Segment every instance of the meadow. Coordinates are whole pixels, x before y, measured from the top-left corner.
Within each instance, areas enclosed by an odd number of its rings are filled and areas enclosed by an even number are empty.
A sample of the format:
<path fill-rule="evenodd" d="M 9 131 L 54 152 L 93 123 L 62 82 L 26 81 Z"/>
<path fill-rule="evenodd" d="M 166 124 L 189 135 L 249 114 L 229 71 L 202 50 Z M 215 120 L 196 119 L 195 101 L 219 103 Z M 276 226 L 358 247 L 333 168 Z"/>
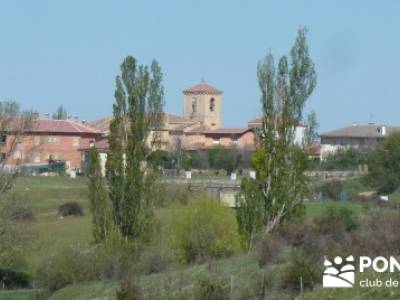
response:
<path fill-rule="evenodd" d="M 87 179 L 79 177 L 75 179 L 64 177 L 19 177 L 15 183 L 12 193 L 31 207 L 34 213 L 34 220 L 26 224 L 32 231 L 34 238 L 33 246 L 27 257 L 27 263 L 25 271 L 30 274 L 34 274 L 46 257 L 71 245 L 88 245 L 92 242 L 91 229 L 91 218 L 87 196 Z M 140 283 L 144 291 L 144 295 L 156 299 L 153 294 L 156 289 L 161 294 L 167 294 L 172 297 L 182 295 L 190 296 L 193 288 L 193 282 L 200 276 L 208 272 L 213 272 L 228 279 L 233 299 L 242 299 L 257 290 L 256 286 L 262 280 L 264 269 L 259 266 L 257 254 L 243 254 L 238 253 L 231 257 L 210 261 L 205 263 L 175 266 L 154 274 L 144 274 L 140 279 Z M 118 283 L 114 281 L 94 281 L 70 285 L 57 291 L 48 298 L 54 300 L 87 299 L 115 299 L 115 293 Z M 199 192 L 192 187 L 169 184 L 165 188 L 164 198 L 157 206 L 155 216 L 161 227 L 168 226 L 169 219 L 173 218 L 175 209 L 185 205 L 186 196 Z M 58 207 L 68 201 L 76 201 L 82 206 L 84 215 L 77 217 L 67 217 L 63 218 L 58 215 Z M 317 202 L 310 201 L 305 203 L 306 211 L 306 220 L 310 220 L 319 216 L 327 205 L 332 205 L 332 201 Z M 305 299 L 337 299 L 331 295 L 347 295 L 345 291 L 330 292 L 323 290 L 305 294 Z M 29 299 L 30 291 L 18 290 L 0 292 L 0 300 L 7 299 L 15 300 L 20 299 Z M 367 212 L 364 204 L 350 202 L 344 203 L 335 202 L 335 206 L 344 206 L 361 215 Z M 345 182 L 345 189 L 361 192 L 366 189 L 356 180 Z M 275 295 L 271 290 L 271 299 L 292 299 L 293 294 L 286 297 L 282 294 Z M 266 272 L 274 272 L 274 266 L 268 268 Z M 380 211 L 385 208 L 372 208 Z"/>

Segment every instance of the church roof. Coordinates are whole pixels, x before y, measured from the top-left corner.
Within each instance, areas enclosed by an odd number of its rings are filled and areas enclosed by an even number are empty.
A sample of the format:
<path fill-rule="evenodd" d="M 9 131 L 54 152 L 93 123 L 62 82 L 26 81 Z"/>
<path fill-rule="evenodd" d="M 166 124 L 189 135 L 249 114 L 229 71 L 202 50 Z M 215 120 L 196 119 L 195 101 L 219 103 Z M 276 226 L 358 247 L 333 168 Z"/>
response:
<path fill-rule="evenodd" d="M 183 91 L 184 94 L 201 94 L 214 95 L 218 95 L 222 94 L 222 91 L 204 82 L 199 83 Z"/>

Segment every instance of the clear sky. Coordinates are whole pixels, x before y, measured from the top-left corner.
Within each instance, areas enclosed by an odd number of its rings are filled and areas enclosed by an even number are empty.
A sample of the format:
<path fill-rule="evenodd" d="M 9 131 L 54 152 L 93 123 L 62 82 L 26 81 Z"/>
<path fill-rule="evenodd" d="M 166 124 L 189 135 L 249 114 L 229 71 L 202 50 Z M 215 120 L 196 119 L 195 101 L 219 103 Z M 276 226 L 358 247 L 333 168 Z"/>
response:
<path fill-rule="evenodd" d="M 236 127 L 246 126 L 248 120 L 260 114 L 259 93 L 256 77 L 256 65 L 269 49 L 277 56 L 288 53 L 300 26 L 307 26 L 310 51 L 318 72 L 318 85 L 305 110 L 315 109 L 320 122 L 320 132 L 347 125 L 355 121 L 359 123 L 373 121 L 380 123 L 400 125 L 399 109 L 400 65 L 400 1 L 393 0 L 371 1 L 340 0 L 330 1 L 314 0 L 270 1 L 208 0 L 200 1 L 182 0 L 104 1 L 98 0 L 39 1 L 0 0 L 0 100 L 17 100 L 25 108 L 35 109 L 41 113 L 53 112 L 62 103 L 71 114 L 90 121 L 111 114 L 115 79 L 124 56 L 133 55 L 142 63 L 149 64 L 154 57 L 159 61 L 163 70 L 166 95 L 166 111 L 181 115 L 183 108 L 182 90 L 197 83 L 203 78 L 209 83 L 224 91 L 223 108 L 223 126 Z"/>

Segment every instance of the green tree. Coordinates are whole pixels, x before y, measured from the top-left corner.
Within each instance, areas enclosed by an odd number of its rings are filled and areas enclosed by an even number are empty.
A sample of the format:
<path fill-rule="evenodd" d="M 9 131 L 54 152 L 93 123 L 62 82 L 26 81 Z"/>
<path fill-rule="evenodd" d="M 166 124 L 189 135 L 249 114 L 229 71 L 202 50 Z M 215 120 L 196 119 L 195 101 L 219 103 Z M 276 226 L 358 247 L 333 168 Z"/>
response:
<path fill-rule="evenodd" d="M 311 111 L 307 116 L 307 120 L 305 124 L 304 140 L 305 146 L 309 146 L 317 142 L 319 137 L 318 133 L 318 129 L 319 125 L 315 111 Z"/>
<path fill-rule="evenodd" d="M 254 242 L 255 238 L 262 228 L 263 224 L 264 216 L 265 212 L 263 208 L 263 197 L 261 190 L 258 185 L 257 181 L 251 178 L 244 178 L 241 183 L 241 192 L 236 195 L 237 215 L 236 215 L 239 227 L 239 232 L 241 235 L 245 244 L 246 249 L 249 251 L 252 249 Z"/>
<path fill-rule="evenodd" d="M 201 198 L 186 205 L 179 208 L 172 220 L 170 236 L 169 238 L 177 256 L 178 260 L 188 263 L 199 261 L 204 261 L 211 258 L 227 257 L 240 250 L 240 241 L 237 224 L 234 215 L 229 208 L 223 206 L 220 202 L 213 199 L 207 199 Z"/>
<path fill-rule="evenodd" d="M 121 75 L 116 77 L 115 103 L 113 107 L 114 118 L 110 124 L 110 131 L 109 140 L 110 150 L 108 156 L 106 168 L 110 189 L 109 195 L 113 206 L 113 219 L 122 236 L 133 241 L 142 238 L 151 226 L 153 202 L 152 195 L 152 186 L 156 183 L 152 170 L 145 162 L 152 149 L 157 147 L 160 141 L 159 130 L 162 125 L 162 117 L 163 99 L 162 72 L 157 62 L 153 61 L 149 70 L 148 66 L 138 65 L 134 57 L 128 56 L 121 65 Z"/>
<path fill-rule="evenodd" d="M 290 60 L 285 56 L 281 57 L 276 70 L 273 56 L 269 53 L 258 65 L 258 81 L 261 92 L 261 101 L 263 113 L 263 125 L 261 130 L 257 149 L 252 159 L 257 175 L 257 181 L 263 197 L 262 205 L 264 212 L 264 218 L 263 222 L 264 228 L 267 233 L 274 229 L 282 220 L 303 211 L 302 200 L 306 192 L 307 180 L 305 173 L 307 159 L 304 149 L 294 141 L 295 129 L 294 125 L 301 121 L 303 108 L 307 99 L 311 94 L 316 85 L 316 75 L 313 62 L 310 57 L 306 40 L 306 29 L 300 29 L 293 47 L 290 53 Z"/>
<path fill-rule="evenodd" d="M 52 115 L 52 119 L 59 120 L 66 120 L 68 118 L 68 114 L 66 109 L 61 105 L 57 108 L 57 111 Z"/>
<path fill-rule="evenodd" d="M 372 187 L 382 194 L 388 194 L 392 193 L 399 188 L 400 184 L 400 133 L 393 134 L 381 144 L 378 145 L 370 154 L 368 158 L 369 163 L 368 166 L 368 175 L 366 175 L 366 182 Z"/>
<path fill-rule="evenodd" d="M 19 213 L 24 209 L 21 205 L 20 199 L 16 199 L 11 192 L 14 183 L 18 175 L 17 169 L 9 169 L 10 160 L 18 150 L 17 145 L 24 140 L 24 132 L 31 127 L 35 119 L 34 113 L 30 111 L 21 111 L 20 107 L 15 101 L 0 101 L 0 133 L 3 158 L 0 161 L 0 266 L 9 268 L 20 267 L 23 262 L 24 255 L 29 251 L 29 247 L 32 241 L 32 235 L 31 228 L 25 224 L 20 224 L 15 218 L 15 212 Z M 22 163 L 22 160 L 16 163 Z"/>
<path fill-rule="evenodd" d="M 217 146 L 208 150 L 207 155 L 209 166 L 213 169 L 222 169 L 226 170 L 228 174 L 229 174 L 235 170 L 235 169 L 238 165 L 238 159 L 234 154 L 234 150 L 225 148 L 221 146 Z"/>
<path fill-rule="evenodd" d="M 111 229 L 112 224 L 110 208 L 108 203 L 109 199 L 108 198 L 107 190 L 102 174 L 100 163 L 99 153 L 96 148 L 92 148 L 89 153 L 89 166 L 88 170 L 89 184 L 88 182 L 89 196 L 90 208 L 92 215 L 92 229 L 93 237 L 96 243 L 100 243 L 105 241 Z"/>

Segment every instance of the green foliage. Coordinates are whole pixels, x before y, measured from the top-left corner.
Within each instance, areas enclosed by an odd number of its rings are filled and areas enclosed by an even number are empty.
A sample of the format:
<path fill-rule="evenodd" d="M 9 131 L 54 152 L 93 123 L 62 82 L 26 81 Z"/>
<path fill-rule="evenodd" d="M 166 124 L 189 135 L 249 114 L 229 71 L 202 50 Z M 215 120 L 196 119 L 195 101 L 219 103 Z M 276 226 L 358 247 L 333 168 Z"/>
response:
<path fill-rule="evenodd" d="M 90 209 L 92 216 L 92 232 L 94 240 L 97 243 L 103 242 L 107 237 L 112 225 L 112 219 L 111 210 L 108 203 L 109 199 L 108 198 L 106 186 L 102 175 L 100 163 L 99 154 L 96 148 L 92 148 L 89 154 L 90 156 L 89 161 L 88 176 L 89 180 L 88 185 L 89 195 Z"/>
<path fill-rule="evenodd" d="M 319 262 L 314 260 L 313 258 L 302 252 L 295 250 L 291 252 L 290 259 L 288 265 L 284 268 L 283 273 L 282 284 L 283 288 L 298 292 L 300 291 L 300 285 L 302 280 L 304 289 L 313 289 L 315 285 L 321 281 L 321 277 L 322 271 Z"/>
<path fill-rule="evenodd" d="M 367 164 L 368 160 L 367 155 L 354 148 L 349 148 L 347 149 L 342 149 L 326 157 L 320 164 L 317 168 L 324 170 L 348 170 L 357 169 L 359 165 Z"/>
<path fill-rule="evenodd" d="M 318 216 L 314 219 L 314 223 L 318 226 L 321 232 L 330 232 L 334 228 L 338 228 L 336 227 L 341 226 L 348 232 L 356 229 L 360 226 L 360 222 L 359 218 L 355 212 L 351 209 L 343 205 L 328 205 L 324 210 L 320 216 Z"/>
<path fill-rule="evenodd" d="M 212 300 L 226 300 L 230 299 L 229 291 L 229 282 L 220 278 L 220 277 L 215 274 L 211 274 L 207 275 L 205 274 L 201 274 L 195 283 L 194 288 L 194 299 L 199 300 L 207 299 Z"/>
<path fill-rule="evenodd" d="M 369 172 L 366 178 L 367 184 L 376 189 L 379 193 L 386 194 L 393 193 L 400 185 L 400 133 L 393 134 L 381 144 L 380 143 L 370 155 L 368 159 L 369 163 Z"/>
<path fill-rule="evenodd" d="M 307 122 L 306 120 L 305 125 L 304 140 L 305 146 L 309 146 L 318 142 L 318 140 L 319 136 L 317 131 L 319 126 L 319 125 L 315 111 L 311 111 L 307 116 Z"/>
<path fill-rule="evenodd" d="M 262 191 L 261 191 L 256 180 L 249 178 L 243 178 L 241 184 L 241 191 L 236 197 L 237 213 L 236 215 L 240 233 L 243 239 L 245 244 L 245 248 L 249 251 L 251 250 L 256 236 L 262 228 L 264 216 Z"/>
<path fill-rule="evenodd" d="M 163 91 L 161 70 L 157 62 L 153 61 L 149 71 L 148 66 L 138 65 L 134 57 L 128 56 L 121 65 L 121 76 L 117 76 L 116 81 L 115 102 L 113 109 L 114 117 L 110 125 L 109 143 L 110 147 L 106 167 L 110 191 L 109 195 L 112 202 L 113 219 L 115 224 L 123 236 L 132 240 L 139 240 L 149 232 L 152 223 L 153 209 L 152 187 L 156 180 L 153 172 L 145 166 L 146 155 L 149 155 L 146 143 L 149 141 L 151 147 L 157 147 L 160 141 L 159 130 L 162 124 Z M 150 134 L 152 130 L 155 134 Z"/>
<path fill-rule="evenodd" d="M 134 277 L 124 278 L 120 283 L 120 287 L 116 292 L 116 299 L 119 300 L 139 300 L 144 299 L 142 291 L 140 285 L 139 281 Z"/>
<path fill-rule="evenodd" d="M 31 279 L 29 275 L 23 272 L 19 272 L 14 270 L 8 269 L 4 269 L 0 268 L 0 287 L 7 289 L 28 288 L 31 286 L 30 281 Z"/>
<path fill-rule="evenodd" d="M 176 210 L 176 215 L 173 221 L 170 239 L 172 245 L 176 252 L 178 260 L 188 263 L 199 261 L 203 261 L 209 258 L 216 258 L 229 256 L 240 250 L 240 240 L 237 229 L 237 225 L 235 217 L 229 208 L 225 207 L 216 200 L 203 199 L 199 199 L 189 203 L 189 204 Z"/>
<path fill-rule="evenodd" d="M 171 158 L 169 153 L 167 151 L 161 150 L 156 150 L 152 152 L 151 152 L 149 156 L 147 158 L 147 162 L 156 168 L 161 167 L 166 169 L 170 169 L 173 168 L 172 158 Z"/>
<path fill-rule="evenodd" d="M 337 200 L 339 199 L 339 195 L 343 190 L 343 185 L 342 181 L 338 180 L 330 180 L 321 185 L 321 190 L 325 196 L 329 199 L 333 200 Z"/>
<path fill-rule="evenodd" d="M 98 279 L 97 271 L 94 267 L 95 263 L 95 257 L 91 251 L 84 251 L 82 249 L 75 247 L 67 247 L 56 253 L 50 254 L 46 256 L 37 271 L 36 278 L 40 286 L 44 287 L 53 292 L 70 284 Z"/>
<path fill-rule="evenodd" d="M 234 171 L 241 164 L 242 158 L 241 156 L 235 149 L 225 148 L 221 146 L 217 146 L 208 150 L 207 155 L 210 168 L 215 169 L 222 169 L 226 170 L 228 174 Z"/>
<path fill-rule="evenodd" d="M 57 111 L 52 115 L 52 119 L 59 120 L 66 120 L 68 118 L 68 114 L 66 109 L 61 105 L 57 108 Z"/>
<path fill-rule="evenodd" d="M 83 216 L 83 211 L 79 203 L 75 201 L 69 201 L 59 206 L 58 210 L 58 214 L 61 216 L 65 217 L 66 216 Z"/>
<path fill-rule="evenodd" d="M 302 112 L 306 101 L 313 91 L 316 85 L 316 75 L 313 62 L 310 57 L 306 40 L 306 29 L 300 29 L 296 40 L 290 54 L 290 63 L 286 56 L 281 57 L 276 70 L 274 59 L 270 53 L 259 63 L 257 72 L 259 85 L 261 92 L 261 101 L 263 112 L 263 126 L 258 138 L 258 148 L 252 161 L 257 173 L 257 179 L 263 195 L 263 208 L 265 213 L 264 224 L 266 233 L 270 231 L 284 219 L 297 214 L 302 210 L 302 200 L 306 191 L 307 179 L 304 173 L 306 167 L 307 159 L 304 149 L 294 143 L 295 125 L 302 120 Z"/>

